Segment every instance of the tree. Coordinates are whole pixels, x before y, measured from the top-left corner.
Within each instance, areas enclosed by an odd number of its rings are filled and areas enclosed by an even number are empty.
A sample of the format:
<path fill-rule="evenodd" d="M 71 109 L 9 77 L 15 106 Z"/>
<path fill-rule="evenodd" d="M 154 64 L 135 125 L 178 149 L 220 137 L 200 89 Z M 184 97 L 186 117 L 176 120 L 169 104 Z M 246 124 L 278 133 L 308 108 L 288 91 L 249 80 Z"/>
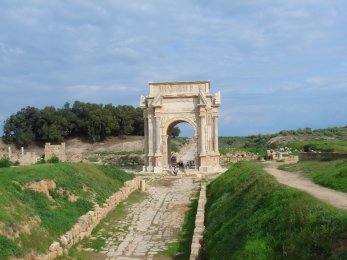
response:
<path fill-rule="evenodd" d="M 40 111 L 40 118 L 36 125 L 37 132 L 35 133 L 37 142 L 49 142 L 58 143 L 63 141 L 68 136 L 68 132 L 66 130 L 68 127 L 68 121 L 56 108 L 52 106 L 48 106 Z"/>
<path fill-rule="evenodd" d="M 180 128 L 178 127 L 174 127 L 172 130 L 171 135 L 174 139 L 175 138 L 179 136 L 181 132 Z"/>
<path fill-rule="evenodd" d="M 35 134 L 37 130 L 36 125 L 38 121 L 40 116 L 40 112 L 37 108 L 31 107 L 22 108 L 22 109 L 16 113 L 11 115 L 4 123 L 4 141 L 9 143 L 13 143 L 20 147 L 21 146 L 26 146 L 35 141 Z"/>
<path fill-rule="evenodd" d="M 71 107 L 67 101 L 62 108 L 58 109 L 52 106 L 48 106 L 42 109 L 31 107 L 24 108 L 12 115 L 5 121 L 4 128 L 4 141 L 10 143 L 14 143 L 19 146 L 26 146 L 33 142 L 39 143 L 50 142 L 61 142 L 69 137 L 75 136 L 86 137 L 93 142 L 102 140 L 111 135 L 143 135 L 144 131 L 144 123 L 142 109 L 127 105 L 115 106 L 109 104 L 105 105 L 75 101 Z"/>

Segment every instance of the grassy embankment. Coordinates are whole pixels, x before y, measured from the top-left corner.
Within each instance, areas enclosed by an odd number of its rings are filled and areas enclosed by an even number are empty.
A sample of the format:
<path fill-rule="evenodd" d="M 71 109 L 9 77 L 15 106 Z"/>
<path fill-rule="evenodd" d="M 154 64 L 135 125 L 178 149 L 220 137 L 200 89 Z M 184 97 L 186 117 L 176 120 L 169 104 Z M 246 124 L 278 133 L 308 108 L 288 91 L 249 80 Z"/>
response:
<path fill-rule="evenodd" d="M 206 228 L 204 249 L 205 259 L 325 259 L 332 256 L 336 259 L 345 259 L 347 255 L 346 239 L 347 231 L 347 213 L 331 207 L 315 199 L 307 194 L 280 184 L 272 177 L 265 173 L 260 163 L 248 161 L 243 161 L 234 165 L 224 174 L 215 180 L 208 186 L 207 193 L 208 200 L 206 208 L 205 224 Z"/>
<path fill-rule="evenodd" d="M 345 192 L 347 192 L 347 160 L 334 160 L 330 161 L 301 161 L 295 164 L 281 165 L 279 169 L 291 172 L 301 172 L 306 177 L 310 179 L 317 184 L 338 190 Z"/>
<path fill-rule="evenodd" d="M 133 175 L 125 173 L 113 166 L 100 166 L 89 164 L 77 164 L 59 163 L 57 164 L 47 164 L 23 167 L 0 169 L 0 259 L 6 259 L 12 256 L 22 256 L 30 251 L 34 251 L 42 253 L 46 251 L 51 243 L 56 240 L 73 226 L 79 217 L 93 208 L 93 203 L 102 204 L 109 196 L 120 188 L 126 180 L 132 179 Z M 56 184 L 56 189 L 49 191 L 52 200 L 42 193 L 37 192 L 24 188 L 25 184 L 32 182 L 40 181 L 41 180 L 54 180 Z M 77 195 L 77 201 L 73 202 L 68 199 L 71 194 Z M 36 224 L 29 224 L 36 219 Z"/>

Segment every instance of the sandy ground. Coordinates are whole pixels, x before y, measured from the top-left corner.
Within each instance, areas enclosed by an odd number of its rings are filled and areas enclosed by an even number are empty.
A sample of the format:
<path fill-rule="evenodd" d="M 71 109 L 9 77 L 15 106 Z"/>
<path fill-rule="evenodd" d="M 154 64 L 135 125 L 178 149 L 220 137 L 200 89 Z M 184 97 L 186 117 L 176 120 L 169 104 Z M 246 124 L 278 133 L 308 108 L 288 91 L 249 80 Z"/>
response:
<path fill-rule="evenodd" d="M 298 172 L 288 172 L 277 169 L 277 167 L 282 164 L 280 163 L 271 162 L 266 165 L 265 169 L 267 172 L 275 177 L 277 181 L 288 186 L 301 190 L 310 194 L 318 199 L 327 203 L 337 208 L 347 211 L 347 193 L 342 192 L 338 191 L 318 185 L 314 183 L 310 180 L 302 176 L 302 174 Z"/>

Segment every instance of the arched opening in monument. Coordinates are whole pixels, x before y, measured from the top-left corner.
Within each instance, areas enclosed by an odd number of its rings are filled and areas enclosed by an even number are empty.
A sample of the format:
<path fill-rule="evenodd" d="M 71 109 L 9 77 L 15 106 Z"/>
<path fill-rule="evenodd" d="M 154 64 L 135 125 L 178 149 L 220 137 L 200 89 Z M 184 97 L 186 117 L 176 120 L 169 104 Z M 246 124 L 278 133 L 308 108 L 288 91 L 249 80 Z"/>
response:
<path fill-rule="evenodd" d="M 182 120 L 178 120 L 173 122 L 168 126 L 166 135 L 167 137 L 167 165 L 177 165 L 181 168 L 188 169 L 196 169 L 198 157 L 197 152 L 197 135 L 196 130 L 189 122 Z"/>

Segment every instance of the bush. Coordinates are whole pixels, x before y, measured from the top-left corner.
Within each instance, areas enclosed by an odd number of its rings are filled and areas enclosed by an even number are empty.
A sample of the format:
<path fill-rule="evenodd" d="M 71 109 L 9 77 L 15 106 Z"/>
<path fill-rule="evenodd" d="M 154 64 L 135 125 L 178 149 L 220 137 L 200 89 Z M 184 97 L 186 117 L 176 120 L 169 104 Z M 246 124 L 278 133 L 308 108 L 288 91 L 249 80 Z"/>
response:
<path fill-rule="evenodd" d="M 313 144 L 305 144 L 303 148 L 304 152 L 308 152 L 317 151 L 317 146 Z"/>
<path fill-rule="evenodd" d="M 46 163 L 45 159 L 42 157 L 40 157 L 36 163 L 37 164 L 42 164 Z"/>
<path fill-rule="evenodd" d="M 12 166 L 14 164 L 8 159 L 10 158 L 4 157 L 0 159 L 0 168 L 3 168 Z"/>
<path fill-rule="evenodd" d="M 60 160 L 59 159 L 57 156 L 52 156 L 51 158 L 47 160 L 47 163 L 59 163 Z"/>

